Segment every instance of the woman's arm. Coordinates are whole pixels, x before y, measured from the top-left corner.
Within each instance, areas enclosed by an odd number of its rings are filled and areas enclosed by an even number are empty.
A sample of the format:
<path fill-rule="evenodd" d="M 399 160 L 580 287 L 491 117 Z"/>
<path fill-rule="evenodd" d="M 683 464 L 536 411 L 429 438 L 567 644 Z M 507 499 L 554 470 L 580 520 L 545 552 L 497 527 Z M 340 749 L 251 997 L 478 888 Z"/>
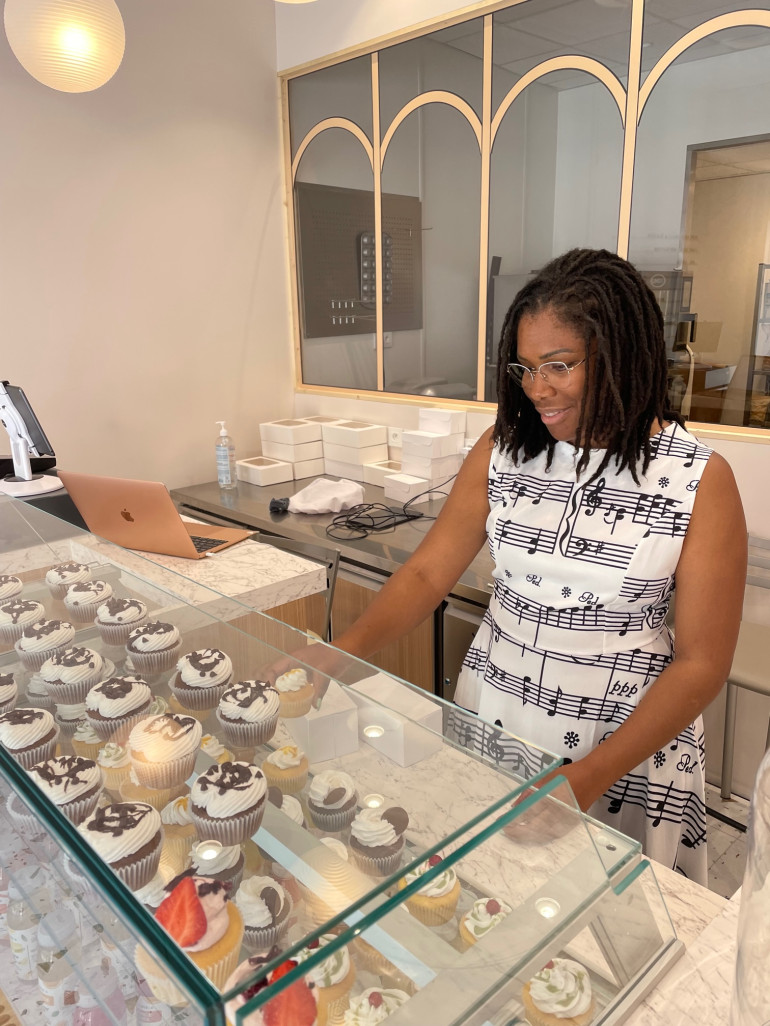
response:
<path fill-rule="evenodd" d="M 746 527 L 740 498 L 730 466 L 716 453 L 710 457 L 699 486 L 689 527 L 676 570 L 675 658 L 651 686 L 637 708 L 613 734 L 587 756 L 563 769 L 581 807 L 585 810 L 614 783 L 668 743 L 689 725 L 718 694 L 729 674 L 740 625 L 745 586 L 747 559 Z"/>

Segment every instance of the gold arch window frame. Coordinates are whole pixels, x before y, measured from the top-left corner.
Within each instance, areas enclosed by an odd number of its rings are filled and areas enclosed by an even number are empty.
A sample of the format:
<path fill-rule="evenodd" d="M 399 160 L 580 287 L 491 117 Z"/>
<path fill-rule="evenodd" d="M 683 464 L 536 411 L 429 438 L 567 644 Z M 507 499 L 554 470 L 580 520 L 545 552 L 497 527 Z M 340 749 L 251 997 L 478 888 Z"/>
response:
<path fill-rule="evenodd" d="M 432 398 L 385 391 L 384 380 L 384 341 L 382 295 L 382 171 L 387 152 L 398 127 L 415 111 L 432 104 L 447 104 L 467 120 L 476 138 L 481 158 L 479 274 L 477 360 L 477 394 L 484 395 L 487 286 L 489 251 L 488 217 L 490 194 L 491 155 L 495 139 L 508 110 L 527 87 L 553 71 L 578 70 L 592 76 L 606 88 L 616 104 L 624 133 L 616 252 L 627 258 L 631 226 L 631 209 L 638 128 L 644 109 L 663 74 L 688 48 L 722 30 L 744 26 L 770 28 L 770 10 L 746 8 L 709 19 L 684 34 L 669 47 L 642 80 L 641 69 L 645 0 L 631 0 L 631 23 L 627 87 L 610 69 L 594 58 L 570 53 L 543 61 L 525 74 L 504 96 L 496 110 L 492 110 L 493 24 L 494 14 L 532 1 L 522 0 L 480 0 L 453 13 L 286 70 L 280 74 L 294 345 L 295 387 L 299 392 L 388 401 L 412 406 L 451 405 L 477 412 L 495 412 L 496 403 Z M 376 258 L 376 391 L 305 384 L 301 379 L 301 323 L 293 193 L 301 159 L 311 142 L 324 132 L 335 128 L 348 132 L 360 143 L 372 168 Z M 419 94 L 399 109 L 384 130 L 380 118 L 379 51 L 383 48 L 425 36 L 482 17 L 483 30 L 482 79 L 482 113 L 480 118 L 466 100 L 448 90 L 432 90 Z M 289 84 L 291 80 L 368 54 L 371 62 L 372 138 L 352 119 L 331 116 L 315 124 L 300 141 L 292 158 L 289 116 Z M 770 430 L 709 424 L 698 429 L 700 435 L 770 444 Z"/>

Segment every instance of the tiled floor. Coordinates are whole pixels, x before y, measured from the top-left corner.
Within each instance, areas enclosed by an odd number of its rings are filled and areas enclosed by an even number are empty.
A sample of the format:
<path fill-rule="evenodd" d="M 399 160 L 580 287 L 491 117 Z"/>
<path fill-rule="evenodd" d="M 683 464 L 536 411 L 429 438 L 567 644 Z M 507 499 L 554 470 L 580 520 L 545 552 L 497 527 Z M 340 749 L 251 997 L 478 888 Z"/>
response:
<path fill-rule="evenodd" d="M 747 834 L 711 815 L 707 815 L 709 870 L 709 889 L 730 899 L 742 883 L 746 859 L 747 841 Z M 747 820 L 749 803 L 743 799 L 737 797 L 725 802 L 721 797 L 718 786 L 706 785 L 706 800 L 707 808 L 716 810 L 733 820 L 745 824 Z"/>

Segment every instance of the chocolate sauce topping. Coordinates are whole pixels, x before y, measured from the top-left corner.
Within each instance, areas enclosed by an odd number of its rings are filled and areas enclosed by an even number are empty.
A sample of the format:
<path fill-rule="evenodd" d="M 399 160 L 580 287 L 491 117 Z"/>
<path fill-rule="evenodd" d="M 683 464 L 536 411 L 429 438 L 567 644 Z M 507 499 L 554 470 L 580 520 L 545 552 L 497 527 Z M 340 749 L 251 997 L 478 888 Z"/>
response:
<path fill-rule="evenodd" d="M 163 740 L 174 741 L 190 733 L 198 722 L 192 717 L 168 713 L 159 715 L 143 722 L 142 727 L 146 734 L 159 735 Z"/>
<path fill-rule="evenodd" d="M 126 612 L 130 610 L 135 610 L 137 614 L 141 615 L 144 611 L 144 606 L 138 600 L 113 597 L 108 597 L 102 605 L 106 605 L 109 615 L 114 616 L 122 612 Z"/>
<path fill-rule="evenodd" d="M 40 709 L 28 708 L 17 708 L 0 716 L 0 721 L 14 725 L 28 725 L 43 717 L 45 711 Z"/>
<path fill-rule="evenodd" d="M 0 586 L 4 585 L 8 583 L 15 582 L 21 583 L 20 579 L 13 575 L 0 575 Z"/>
<path fill-rule="evenodd" d="M 126 831 L 135 829 L 147 815 L 153 811 L 151 806 L 144 803 L 117 803 L 101 808 L 97 808 L 93 815 L 88 819 L 84 825 L 87 830 L 119 837 Z"/>
<path fill-rule="evenodd" d="M 133 690 L 137 682 L 142 683 L 138 678 L 131 679 L 117 676 L 108 679 L 97 685 L 93 690 L 111 700 L 118 700 L 127 697 Z"/>
<path fill-rule="evenodd" d="M 96 765 L 92 760 L 77 756 L 62 756 L 34 766 L 32 771 L 46 783 L 53 785 L 59 783 L 63 783 L 65 792 L 72 786 L 80 784 L 87 784 L 87 778 L 83 775 Z"/>
<path fill-rule="evenodd" d="M 13 600 L 0 606 L 0 610 L 11 619 L 14 624 L 18 623 L 19 619 L 27 613 L 36 611 L 41 605 L 35 601 L 23 600 Z"/>
<path fill-rule="evenodd" d="M 73 667 L 85 665 L 92 669 L 95 668 L 97 655 L 93 650 L 83 647 L 71 647 L 63 651 L 57 652 L 51 657 L 52 662 L 56 665 L 68 667 Z"/>
<path fill-rule="evenodd" d="M 203 792 L 210 788 L 215 789 L 221 794 L 231 791 L 245 790 L 250 786 L 255 775 L 251 766 L 244 763 L 235 763 L 227 761 L 221 764 L 213 766 L 198 778 L 197 782 Z M 261 771 L 257 769 L 256 773 L 261 775 Z"/>
<path fill-rule="evenodd" d="M 0 688 L 9 686 L 14 684 L 14 675 L 11 673 L 6 674 L 0 673 Z"/>
<path fill-rule="evenodd" d="M 69 561 L 55 566 L 51 568 L 51 572 L 55 572 L 61 576 L 65 576 L 69 574 L 76 573 L 89 568 L 85 565 L 77 562 Z"/>
<path fill-rule="evenodd" d="M 215 649 L 202 649 L 191 652 L 185 657 L 189 664 L 201 677 L 212 676 L 216 676 L 218 667 L 227 657 L 221 650 Z"/>
<path fill-rule="evenodd" d="M 256 701 L 264 699 L 266 691 L 276 691 L 271 685 L 261 681 L 242 681 L 229 686 L 223 695 L 223 699 L 226 697 L 228 701 L 242 708 L 247 708 L 252 705 Z"/>
<path fill-rule="evenodd" d="M 42 639 L 58 632 L 62 629 L 71 628 L 71 626 L 68 622 L 59 620 L 41 620 L 25 628 L 22 636 L 27 639 Z"/>
<path fill-rule="evenodd" d="M 136 628 L 131 632 L 131 637 L 135 638 L 146 635 L 159 635 L 172 633 L 176 630 L 173 625 L 157 621 L 153 621 Z"/>

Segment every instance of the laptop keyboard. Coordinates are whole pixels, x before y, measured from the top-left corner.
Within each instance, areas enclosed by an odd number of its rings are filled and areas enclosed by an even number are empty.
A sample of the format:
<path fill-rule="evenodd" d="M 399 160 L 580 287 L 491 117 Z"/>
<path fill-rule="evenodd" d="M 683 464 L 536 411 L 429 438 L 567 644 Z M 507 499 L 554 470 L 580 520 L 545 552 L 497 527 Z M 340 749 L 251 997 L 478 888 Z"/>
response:
<path fill-rule="evenodd" d="M 226 543 L 225 539 L 220 539 L 190 535 L 191 539 L 195 548 L 198 553 L 203 553 L 215 547 Z"/>

